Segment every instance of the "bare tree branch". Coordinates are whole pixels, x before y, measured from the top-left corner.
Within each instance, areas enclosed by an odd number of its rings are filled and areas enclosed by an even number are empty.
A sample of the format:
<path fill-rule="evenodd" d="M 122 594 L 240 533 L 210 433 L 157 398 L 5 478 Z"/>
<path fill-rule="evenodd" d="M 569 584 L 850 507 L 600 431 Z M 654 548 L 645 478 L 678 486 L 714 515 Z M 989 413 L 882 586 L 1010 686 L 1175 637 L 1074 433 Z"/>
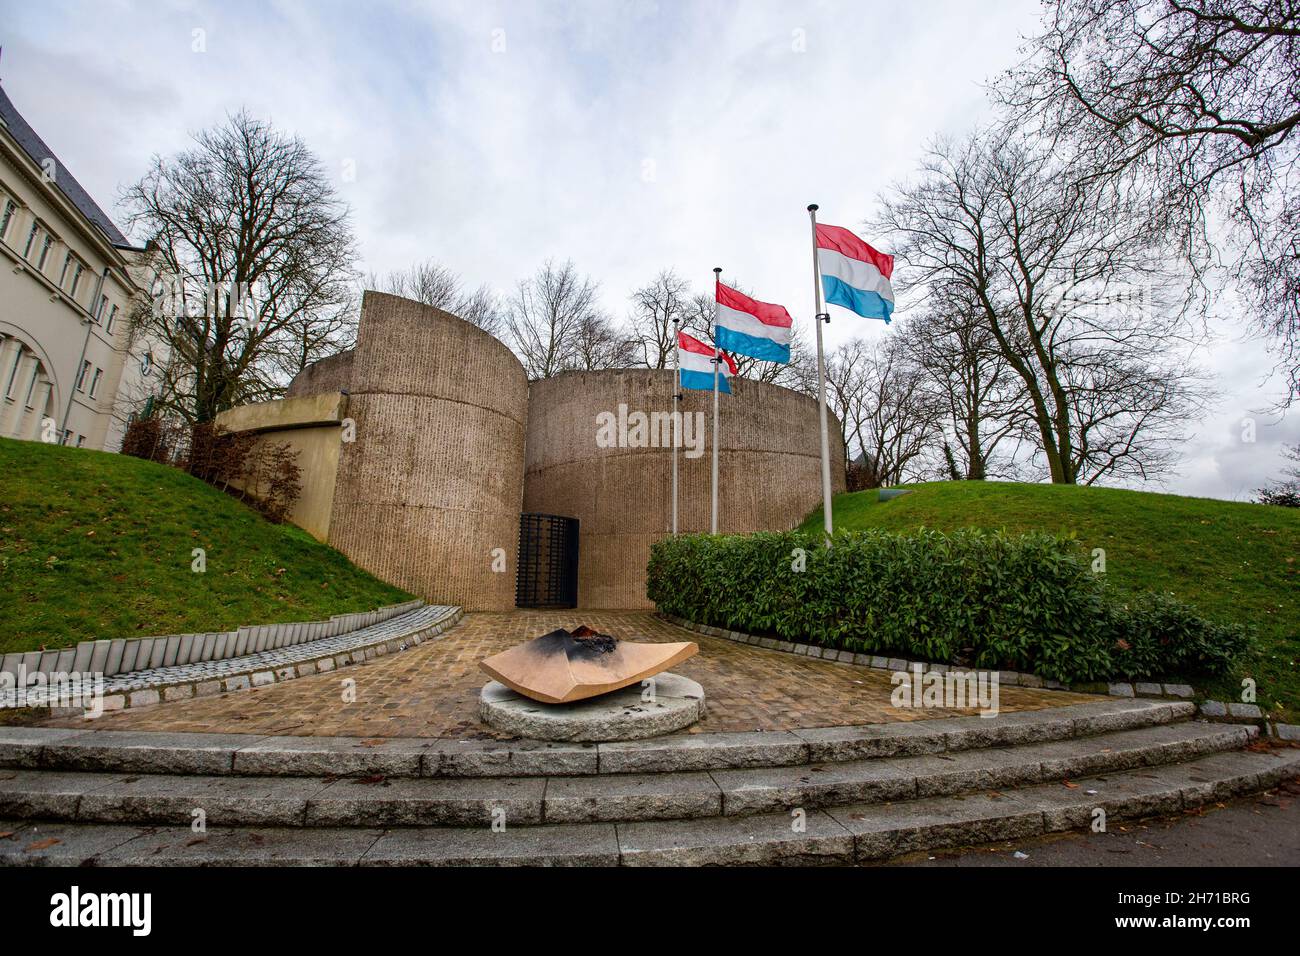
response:
<path fill-rule="evenodd" d="M 149 173 L 124 192 L 130 222 L 148 234 L 156 268 L 152 306 L 137 318 L 138 326 L 164 344 L 169 355 L 169 382 L 160 402 L 189 423 L 203 423 L 233 405 L 277 397 L 290 376 L 310 362 L 345 346 L 354 334 L 350 303 L 355 248 L 346 208 L 338 199 L 320 163 L 302 142 L 243 112 L 230 116 L 225 125 L 196 134 L 194 147 L 168 158 L 155 157 Z"/>

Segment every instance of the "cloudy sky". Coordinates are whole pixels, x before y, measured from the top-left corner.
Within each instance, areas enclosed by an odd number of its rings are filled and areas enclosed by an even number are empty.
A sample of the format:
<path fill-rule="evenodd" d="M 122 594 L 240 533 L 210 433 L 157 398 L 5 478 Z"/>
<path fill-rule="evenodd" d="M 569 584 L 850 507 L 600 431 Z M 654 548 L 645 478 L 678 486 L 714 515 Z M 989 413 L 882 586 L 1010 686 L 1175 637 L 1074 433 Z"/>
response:
<path fill-rule="evenodd" d="M 469 284 L 507 288 L 549 258 L 569 258 L 600 281 L 606 309 L 624 315 L 629 291 L 668 266 L 707 289 L 714 264 L 760 298 L 784 304 L 806 324 L 813 312 L 807 203 L 819 202 L 823 221 L 854 227 L 873 213 L 876 194 L 911 172 L 927 139 L 940 132 L 960 133 L 987 112 L 981 84 L 1016 62 L 1021 38 L 1037 24 L 1036 0 L 1003 0 L 976 8 L 961 2 L 706 2 L 702 0 L 375 3 L 316 0 L 189 2 L 177 0 L 10 3 L 5 0 L 0 78 L 16 105 L 79 180 L 112 213 L 119 187 L 141 176 L 151 156 L 185 148 L 190 134 L 243 107 L 304 138 L 333 173 L 352 211 L 365 271 L 387 271 L 432 257 L 459 271 Z M 1167 491 L 1242 499 L 1281 467 L 1280 444 L 1300 441 L 1300 411 L 1283 418 L 1265 413 L 1282 388 L 1261 345 L 1243 340 L 1241 317 L 1225 302 L 1213 324 L 1219 340 L 1196 359 L 1216 373 L 1222 401 L 1196 429 Z M 889 334 L 882 325 L 836 310 L 829 340 Z M 1255 420 L 1255 443 L 1241 441 L 1244 418 Z M 887 252 L 889 237 L 868 236 Z"/>

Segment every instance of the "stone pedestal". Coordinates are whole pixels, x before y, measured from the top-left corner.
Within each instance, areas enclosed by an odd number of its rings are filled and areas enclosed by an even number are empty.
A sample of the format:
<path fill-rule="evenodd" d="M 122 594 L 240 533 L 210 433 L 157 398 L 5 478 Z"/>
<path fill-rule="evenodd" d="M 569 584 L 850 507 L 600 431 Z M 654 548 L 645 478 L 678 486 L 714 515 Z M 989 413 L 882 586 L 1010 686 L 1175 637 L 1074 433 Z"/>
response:
<path fill-rule="evenodd" d="M 653 682 L 653 688 L 635 685 L 603 695 L 568 704 L 546 704 L 528 698 L 495 681 L 486 684 L 480 694 L 480 718 L 499 731 L 527 739 L 588 742 L 631 740 L 666 734 L 693 725 L 705 714 L 704 690 L 696 681 L 663 671 L 645 683 Z"/>

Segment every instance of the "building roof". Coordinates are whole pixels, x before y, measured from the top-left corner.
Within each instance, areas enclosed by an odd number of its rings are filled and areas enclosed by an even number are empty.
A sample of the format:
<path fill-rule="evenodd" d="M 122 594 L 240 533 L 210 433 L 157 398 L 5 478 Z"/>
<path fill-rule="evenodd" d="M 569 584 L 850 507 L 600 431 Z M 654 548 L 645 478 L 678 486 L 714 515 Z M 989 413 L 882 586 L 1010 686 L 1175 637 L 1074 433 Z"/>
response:
<path fill-rule="evenodd" d="M 114 246 L 125 248 L 135 248 L 107 215 L 96 203 L 70 172 L 27 122 L 14 106 L 4 89 L 0 85 L 0 120 L 25 153 L 38 165 L 43 165 L 47 159 L 53 159 L 55 164 L 55 184 L 67 198 L 86 218 L 100 229 Z"/>

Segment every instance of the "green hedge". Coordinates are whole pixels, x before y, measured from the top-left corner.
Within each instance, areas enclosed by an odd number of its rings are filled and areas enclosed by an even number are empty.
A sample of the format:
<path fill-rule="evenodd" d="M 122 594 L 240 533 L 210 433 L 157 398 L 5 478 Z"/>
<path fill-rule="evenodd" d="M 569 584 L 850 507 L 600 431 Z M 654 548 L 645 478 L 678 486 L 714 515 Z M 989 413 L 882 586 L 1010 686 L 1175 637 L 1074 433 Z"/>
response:
<path fill-rule="evenodd" d="M 1222 673 L 1249 644 L 1243 628 L 1206 622 L 1191 607 L 1166 596 L 1146 595 L 1125 603 L 1106 590 L 1102 576 L 1091 573 L 1073 542 L 1043 534 L 1016 536 L 971 529 L 947 534 L 927 530 L 903 535 L 874 530 L 838 533 L 831 549 L 820 546 L 818 537 L 798 532 L 724 536 L 687 535 L 664 539 L 653 545 L 646 593 L 661 611 L 709 625 L 852 651 L 1030 672 L 1064 682 Z"/>

